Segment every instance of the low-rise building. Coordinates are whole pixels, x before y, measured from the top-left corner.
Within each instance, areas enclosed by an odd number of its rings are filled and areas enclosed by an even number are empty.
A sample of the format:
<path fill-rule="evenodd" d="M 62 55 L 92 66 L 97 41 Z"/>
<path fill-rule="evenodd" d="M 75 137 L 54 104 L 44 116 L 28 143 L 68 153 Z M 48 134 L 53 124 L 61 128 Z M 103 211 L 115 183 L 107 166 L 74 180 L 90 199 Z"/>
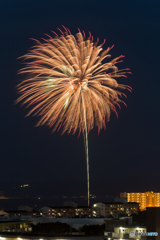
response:
<path fill-rule="evenodd" d="M 135 213 L 136 215 L 139 211 L 139 204 L 137 203 L 130 203 L 114 202 L 110 202 L 102 203 L 104 202 L 99 202 L 94 204 L 92 209 L 93 213 L 93 216 L 104 216 L 106 217 L 111 215 L 114 216 L 118 214 L 119 215 L 130 215 Z"/>
<path fill-rule="evenodd" d="M 82 216 L 86 215 L 90 217 L 91 217 L 92 213 L 92 208 L 85 206 L 72 207 L 70 206 L 58 206 L 60 207 L 54 206 L 45 206 L 40 209 L 40 215 L 42 216 L 58 218 L 65 217 L 71 218 L 70 217 Z"/>
<path fill-rule="evenodd" d="M 30 212 L 23 210 L 9 210 L 5 211 L 0 211 L 0 215 L 2 215 L 10 217 L 19 217 L 26 216 L 28 217 L 39 216 L 39 212 L 34 210 L 31 212 Z"/>
<path fill-rule="evenodd" d="M 8 220 L 4 221 L 0 221 L 0 232 L 30 232 L 32 231 L 31 222 L 32 221 L 19 221 L 21 220 L 15 221 L 17 220 L 13 221 Z"/>
<path fill-rule="evenodd" d="M 75 215 L 75 208 L 68 206 L 58 206 L 60 207 L 54 206 L 44 206 L 46 207 L 42 207 L 40 210 L 40 215 L 42 215 L 48 217 L 52 217 L 56 218 L 63 217 L 74 217 Z"/>
<path fill-rule="evenodd" d="M 92 216 L 92 208 L 85 206 L 77 206 L 79 207 L 75 208 L 75 215 L 78 216 L 82 216 L 86 215 L 90 217 Z"/>
<path fill-rule="evenodd" d="M 131 216 L 129 217 L 113 218 L 108 218 L 104 220 L 105 224 L 105 232 L 110 233 L 110 232 L 114 232 L 114 228 L 118 226 L 125 226 L 132 225 L 133 221 L 132 223 L 132 218 Z"/>
<path fill-rule="evenodd" d="M 104 234 L 105 237 L 103 238 L 106 240 L 123 239 L 127 240 L 128 239 L 134 239 L 138 240 L 141 239 L 145 239 L 148 237 L 139 235 L 139 233 L 141 234 L 143 233 L 144 235 L 147 231 L 147 230 L 146 226 L 135 226 L 131 225 L 125 226 L 126 225 L 122 226 L 123 225 L 119 226 L 115 226 L 114 228 L 114 231 L 108 231 L 107 228 Z M 134 233 L 136 234 L 133 234 Z"/>

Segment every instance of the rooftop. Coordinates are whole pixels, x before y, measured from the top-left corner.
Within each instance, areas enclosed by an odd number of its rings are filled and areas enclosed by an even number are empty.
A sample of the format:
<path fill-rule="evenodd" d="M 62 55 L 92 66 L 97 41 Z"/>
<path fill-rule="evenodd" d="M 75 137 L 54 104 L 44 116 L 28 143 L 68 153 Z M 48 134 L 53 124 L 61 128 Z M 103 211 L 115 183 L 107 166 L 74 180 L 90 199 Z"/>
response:
<path fill-rule="evenodd" d="M 90 209 L 92 207 L 84 206 L 78 206 L 75 208 L 86 208 Z"/>
<path fill-rule="evenodd" d="M 2 223 L 31 223 L 32 221 L 27 220 L 23 220 L 17 219 L 19 220 L 10 220 L 0 221 L 0 225 Z M 1 232 L 0 234 L 1 236 Z"/>
<path fill-rule="evenodd" d="M 111 204 L 109 205 L 113 204 L 111 205 L 123 204 L 121 205 L 130 204 L 138 204 L 139 206 L 139 203 L 135 202 L 129 202 L 125 203 L 119 202 L 102 202 L 100 203 L 107 204 Z"/>
<path fill-rule="evenodd" d="M 4 212 L 9 213 L 38 213 L 38 211 L 34 210 L 31 212 L 29 212 L 25 210 L 4 210 Z"/>
<path fill-rule="evenodd" d="M 67 209 L 71 208 L 69 209 L 74 209 L 74 207 L 68 206 L 46 206 L 53 209 L 60 209 L 58 208 L 64 209 L 69 208 Z"/>

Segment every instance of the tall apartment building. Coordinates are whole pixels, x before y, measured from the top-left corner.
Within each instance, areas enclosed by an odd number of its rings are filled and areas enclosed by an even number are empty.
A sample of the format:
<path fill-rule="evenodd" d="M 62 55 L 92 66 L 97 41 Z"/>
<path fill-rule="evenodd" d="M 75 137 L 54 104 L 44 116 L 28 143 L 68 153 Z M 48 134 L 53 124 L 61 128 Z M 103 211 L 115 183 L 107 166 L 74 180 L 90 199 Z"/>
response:
<path fill-rule="evenodd" d="M 152 191 L 151 192 L 139 193 L 120 193 L 120 197 L 126 198 L 127 200 L 127 202 L 135 202 L 139 203 L 139 207 L 141 211 L 146 210 L 146 207 L 160 207 L 160 193 L 156 193 Z"/>

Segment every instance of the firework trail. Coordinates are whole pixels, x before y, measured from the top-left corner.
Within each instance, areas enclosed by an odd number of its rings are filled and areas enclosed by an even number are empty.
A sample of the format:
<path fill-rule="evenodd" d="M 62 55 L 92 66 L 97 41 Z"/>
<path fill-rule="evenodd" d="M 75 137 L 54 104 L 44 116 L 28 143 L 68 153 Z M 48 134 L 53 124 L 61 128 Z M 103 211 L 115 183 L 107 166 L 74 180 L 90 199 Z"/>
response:
<path fill-rule="evenodd" d="M 66 132 L 74 134 L 79 131 L 78 138 L 82 132 L 84 138 L 87 166 L 88 206 L 89 204 L 89 168 L 88 145 L 88 134 L 91 129 L 97 125 L 99 134 L 101 128 L 106 128 L 106 122 L 109 121 L 111 111 L 115 112 L 117 116 L 116 105 L 120 108 L 119 102 L 127 105 L 121 100 L 122 95 L 127 96 L 120 91 L 127 88 L 131 93 L 131 87 L 123 84 L 118 84 L 115 78 L 126 77 L 126 70 L 129 74 L 129 69 L 118 70 L 115 64 L 121 62 L 122 55 L 105 63 L 101 62 L 112 55 L 108 54 L 113 47 L 109 47 L 103 51 L 103 47 L 105 40 L 102 44 L 98 45 L 99 38 L 94 44 L 93 37 L 90 32 L 88 38 L 79 30 L 75 38 L 67 28 L 63 27 L 65 29 L 63 33 L 59 28 L 60 36 L 55 33 L 54 39 L 47 34 L 47 39 L 43 39 L 43 42 L 33 39 L 37 43 L 29 52 L 22 57 L 25 65 L 18 73 L 27 75 L 26 79 L 17 86 L 18 91 L 20 95 L 16 102 L 20 102 L 30 109 L 27 115 L 41 116 L 36 126 L 40 126 L 45 124 L 51 128 L 53 132 L 62 129 L 62 135 Z"/>

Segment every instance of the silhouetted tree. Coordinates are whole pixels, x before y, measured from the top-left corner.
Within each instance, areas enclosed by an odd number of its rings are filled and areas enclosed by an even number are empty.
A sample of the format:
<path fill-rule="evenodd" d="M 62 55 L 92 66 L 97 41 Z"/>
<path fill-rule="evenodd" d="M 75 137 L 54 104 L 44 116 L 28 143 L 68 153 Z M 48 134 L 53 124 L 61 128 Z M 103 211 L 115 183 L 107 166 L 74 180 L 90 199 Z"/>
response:
<path fill-rule="evenodd" d="M 78 229 L 80 230 L 78 231 L 85 232 L 86 235 L 104 235 L 105 228 L 105 224 L 100 225 L 98 224 L 96 225 L 84 225 Z"/>
<path fill-rule="evenodd" d="M 60 234 L 64 233 L 63 234 L 67 232 L 76 232 L 77 230 L 73 228 L 69 225 L 66 223 L 56 222 L 54 223 L 38 223 L 37 225 L 33 225 L 32 223 L 32 231 L 38 233 L 51 233 Z"/>

